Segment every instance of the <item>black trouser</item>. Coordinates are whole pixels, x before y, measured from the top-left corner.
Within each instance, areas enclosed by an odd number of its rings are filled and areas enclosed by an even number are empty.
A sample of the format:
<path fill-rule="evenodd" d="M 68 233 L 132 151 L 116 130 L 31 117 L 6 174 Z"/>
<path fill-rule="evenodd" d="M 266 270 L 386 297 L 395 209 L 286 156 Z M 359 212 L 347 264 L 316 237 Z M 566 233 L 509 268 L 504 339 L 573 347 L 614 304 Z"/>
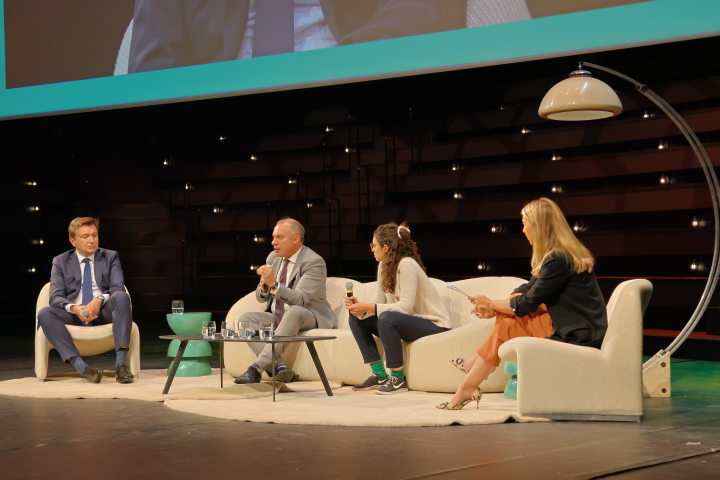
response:
<path fill-rule="evenodd" d="M 402 340 L 407 341 L 414 341 L 423 337 L 447 331 L 447 328 L 440 327 L 431 321 L 421 318 L 397 312 L 383 312 L 378 316 L 374 316 L 361 320 L 351 315 L 349 325 L 355 339 L 360 349 L 365 363 L 372 363 L 382 360 L 373 335 L 381 338 L 386 357 L 386 367 L 391 368 L 398 368 L 403 366 Z"/>

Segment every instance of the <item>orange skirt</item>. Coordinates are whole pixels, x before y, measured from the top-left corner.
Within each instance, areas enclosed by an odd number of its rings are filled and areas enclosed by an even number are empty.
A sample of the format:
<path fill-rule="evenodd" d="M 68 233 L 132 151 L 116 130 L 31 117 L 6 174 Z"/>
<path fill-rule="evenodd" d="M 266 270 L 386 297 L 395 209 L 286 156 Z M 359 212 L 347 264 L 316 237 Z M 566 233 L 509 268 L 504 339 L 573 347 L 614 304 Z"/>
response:
<path fill-rule="evenodd" d="M 537 310 L 523 317 L 519 317 L 513 314 L 499 313 L 496 318 L 496 323 L 488 338 L 477 351 L 478 355 L 482 358 L 489 364 L 497 367 L 500 363 L 500 359 L 498 355 L 498 350 L 503 343 L 513 338 L 522 337 L 531 337 L 544 338 L 552 336 L 554 332 L 552 321 L 545 304 L 541 304 Z M 515 294 L 511 298 L 522 294 Z"/>

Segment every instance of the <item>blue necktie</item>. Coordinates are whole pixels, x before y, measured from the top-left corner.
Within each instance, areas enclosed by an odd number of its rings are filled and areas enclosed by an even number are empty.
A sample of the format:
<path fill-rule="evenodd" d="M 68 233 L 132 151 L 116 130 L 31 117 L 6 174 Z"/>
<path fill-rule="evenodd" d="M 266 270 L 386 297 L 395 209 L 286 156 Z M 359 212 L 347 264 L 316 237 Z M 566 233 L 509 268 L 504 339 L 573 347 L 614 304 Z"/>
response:
<path fill-rule="evenodd" d="M 90 260 L 89 258 L 85 258 L 83 261 L 85 264 L 83 279 L 83 284 L 82 305 L 87 306 L 94 298 L 93 294 L 92 275 Z"/>

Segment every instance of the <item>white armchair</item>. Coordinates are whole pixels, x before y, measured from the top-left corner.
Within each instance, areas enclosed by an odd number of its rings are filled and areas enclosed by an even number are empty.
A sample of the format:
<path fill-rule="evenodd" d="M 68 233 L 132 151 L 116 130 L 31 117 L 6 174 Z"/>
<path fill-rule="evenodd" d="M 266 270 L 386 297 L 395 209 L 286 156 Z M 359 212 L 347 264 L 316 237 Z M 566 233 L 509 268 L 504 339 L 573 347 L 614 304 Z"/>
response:
<path fill-rule="evenodd" d="M 518 364 L 518 409 L 521 416 L 566 420 L 640 421 L 643 412 L 642 399 L 642 319 L 652 292 L 652 284 L 646 280 L 630 280 L 620 284 L 613 293 L 607 307 L 608 329 L 600 349 L 578 346 L 540 338 L 524 337 L 509 340 L 500 347 L 499 354 L 501 359 Z"/>
<path fill-rule="evenodd" d="M 67 327 L 81 356 L 90 356 L 100 354 L 115 349 L 112 324 L 98 326 L 88 327 L 69 325 Z M 42 382 L 47 376 L 49 352 L 55 347 L 50 344 L 41 327 L 37 328 L 37 315 L 42 308 L 49 306 L 49 298 L 50 282 L 44 286 L 39 295 L 36 306 L 35 368 L 37 379 Z M 135 377 L 139 377 L 140 369 L 140 338 L 138 326 L 133 322 L 130 340 L 128 360 L 128 367 Z"/>

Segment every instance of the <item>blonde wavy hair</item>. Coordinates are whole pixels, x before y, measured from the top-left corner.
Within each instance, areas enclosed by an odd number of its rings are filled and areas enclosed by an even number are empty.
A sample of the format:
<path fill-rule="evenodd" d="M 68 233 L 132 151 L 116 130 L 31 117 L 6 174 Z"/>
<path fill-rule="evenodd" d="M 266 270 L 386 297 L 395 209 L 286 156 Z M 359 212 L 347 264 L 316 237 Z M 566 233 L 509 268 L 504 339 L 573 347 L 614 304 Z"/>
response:
<path fill-rule="evenodd" d="M 591 253 L 576 237 L 567 222 L 561 210 L 554 202 L 547 198 L 540 198 L 525 205 L 521 212 L 523 216 L 534 228 L 533 249 L 531 263 L 533 276 L 539 276 L 541 271 L 541 265 L 546 256 L 555 251 L 561 253 L 572 266 L 576 274 L 586 271 L 591 272 L 595 264 L 595 260 Z"/>

